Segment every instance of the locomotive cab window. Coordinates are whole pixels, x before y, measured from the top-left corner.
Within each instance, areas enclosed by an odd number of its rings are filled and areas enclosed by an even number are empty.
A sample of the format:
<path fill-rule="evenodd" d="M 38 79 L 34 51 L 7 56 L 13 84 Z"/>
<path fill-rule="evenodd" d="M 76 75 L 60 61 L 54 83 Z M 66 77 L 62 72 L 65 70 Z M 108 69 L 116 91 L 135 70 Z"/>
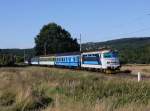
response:
<path fill-rule="evenodd" d="M 118 56 L 117 52 L 106 52 L 108 53 L 104 53 L 103 56 L 105 58 L 117 58 Z"/>

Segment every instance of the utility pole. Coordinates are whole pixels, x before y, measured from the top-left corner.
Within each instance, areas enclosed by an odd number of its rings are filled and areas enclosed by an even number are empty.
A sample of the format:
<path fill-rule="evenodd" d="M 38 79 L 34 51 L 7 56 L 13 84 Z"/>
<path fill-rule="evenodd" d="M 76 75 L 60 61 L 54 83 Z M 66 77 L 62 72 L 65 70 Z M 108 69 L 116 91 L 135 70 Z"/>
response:
<path fill-rule="evenodd" d="M 24 48 L 24 63 L 26 59 L 26 53 Z"/>
<path fill-rule="evenodd" d="M 45 40 L 44 47 L 44 54 L 46 57 L 47 53 L 47 42 Z"/>
<path fill-rule="evenodd" d="M 81 35 L 80 33 L 80 38 L 76 39 L 79 40 L 80 44 L 80 53 L 82 50 L 82 46 L 81 39 Z"/>
<path fill-rule="evenodd" d="M 80 53 L 82 51 L 82 47 L 81 38 L 81 32 L 80 34 L 80 38 L 76 39 L 79 40 L 80 44 Z"/>
<path fill-rule="evenodd" d="M 80 53 L 82 51 L 82 47 L 81 40 L 81 33 L 80 35 Z"/>

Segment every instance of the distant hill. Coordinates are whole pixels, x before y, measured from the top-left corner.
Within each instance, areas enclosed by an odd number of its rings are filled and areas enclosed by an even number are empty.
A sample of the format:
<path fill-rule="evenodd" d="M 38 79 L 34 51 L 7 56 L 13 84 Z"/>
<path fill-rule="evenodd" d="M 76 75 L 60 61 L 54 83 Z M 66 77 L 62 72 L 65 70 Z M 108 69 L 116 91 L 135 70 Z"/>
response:
<path fill-rule="evenodd" d="M 0 49 L 0 54 L 10 54 L 18 56 L 24 56 L 24 50 L 26 55 L 32 55 L 30 56 L 34 55 L 34 49 L 32 48 L 28 49 Z"/>
<path fill-rule="evenodd" d="M 30 57 L 33 57 L 35 55 L 34 50 L 35 49 L 30 48 L 32 49 L 0 49 L 0 60 L 1 58 L 2 60 L 1 56 L 2 57 L 5 55 L 9 56 L 7 55 L 13 56 L 17 59 L 16 60 L 17 63 L 24 62 L 24 54 L 26 58 L 26 59 Z"/>
<path fill-rule="evenodd" d="M 88 51 L 101 49 L 99 48 L 103 47 L 108 47 L 113 49 L 118 50 L 120 58 L 123 64 L 124 63 L 150 63 L 150 37 L 143 37 L 141 38 L 127 38 L 112 40 L 107 41 L 103 42 L 97 42 L 93 43 L 93 42 L 83 44 L 82 47 L 83 51 Z"/>
<path fill-rule="evenodd" d="M 96 50 L 102 47 L 108 47 L 120 49 L 128 47 L 136 48 L 141 47 L 148 45 L 150 45 L 150 37 L 144 37 L 142 38 L 127 38 L 112 40 L 107 41 L 103 42 L 94 42 L 84 43 L 82 46 L 83 50 Z"/>
<path fill-rule="evenodd" d="M 136 38 L 127 38 L 112 40 L 107 41 L 103 42 L 91 42 L 82 44 L 82 50 L 85 51 L 91 51 L 98 50 L 103 47 L 108 47 L 115 50 L 118 50 L 120 59 L 122 63 L 132 63 L 149 64 L 150 62 L 150 37 L 146 37 L 138 38 L 134 37 Z M 0 54 L 11 54 L 21 57 L 25 56 L 24 55 L 24 50 L 25 50 L 26 56 L 35 56 L 34 50 L 32 47 L 31 49 L 0 49 Z"/>

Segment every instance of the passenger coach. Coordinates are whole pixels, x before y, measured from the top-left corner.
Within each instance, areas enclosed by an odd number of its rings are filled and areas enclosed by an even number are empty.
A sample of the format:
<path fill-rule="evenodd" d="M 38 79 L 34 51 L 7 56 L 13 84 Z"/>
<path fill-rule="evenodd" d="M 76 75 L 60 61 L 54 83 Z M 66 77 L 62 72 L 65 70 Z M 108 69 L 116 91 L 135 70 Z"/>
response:
<path fill-rule="evenodd" d="M 39 57 L 39 64 L 42 65 L 47 65 L 54 66 L 55 55 L 54 57 L 54 55 L 51 55 L 47 56 L 43 56 Z"/>
<path fill-rule="evenodd" d="M 78 52 L 75 52 L 71 53 L 66 53 L 60 54 L 56 54 L 55 61 L 55 65 L 58 66 L 67 67 L 71 68 L 80 67 L 80 53 Z"/>

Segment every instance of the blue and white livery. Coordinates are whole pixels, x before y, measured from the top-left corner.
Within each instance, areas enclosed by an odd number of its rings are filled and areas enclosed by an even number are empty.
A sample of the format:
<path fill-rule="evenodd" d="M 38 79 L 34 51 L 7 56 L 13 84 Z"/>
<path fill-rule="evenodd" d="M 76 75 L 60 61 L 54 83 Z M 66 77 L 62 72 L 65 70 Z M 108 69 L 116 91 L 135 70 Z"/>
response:
<path fill-rule="evenodd" d="M 60 67 L 77 68 L 91 69 L 106 70 L 119 70 L 120 68 L 120 64 L 117 52 L 110 50 L 102 50 L 98 51 L 87 52 L 79 53 L 81 52 L 64 53 L 52 55 L 36 57 L 30 59 L 30 64 L 35 65 L 44 65 Z"/>
<path fill-rule="evenodd" d="M 75 53 L 70 53 L 56 54 L 55 61 L 55 65 L 58 66 L 62 66 L 72 68 L 76 67 L 80 67 L 80 53 L 78 52 L 73 52 Z"/>
<path fill-rule="evenodd" d="M 118 57 L 116 52 L 109 50 L 102 50 L 102 51 L 86 52 L 82 53 L 81 56 L 81 67 L 86 68 L 102 69 L 119 69 L 120 67 L 120 65 Z"/>

